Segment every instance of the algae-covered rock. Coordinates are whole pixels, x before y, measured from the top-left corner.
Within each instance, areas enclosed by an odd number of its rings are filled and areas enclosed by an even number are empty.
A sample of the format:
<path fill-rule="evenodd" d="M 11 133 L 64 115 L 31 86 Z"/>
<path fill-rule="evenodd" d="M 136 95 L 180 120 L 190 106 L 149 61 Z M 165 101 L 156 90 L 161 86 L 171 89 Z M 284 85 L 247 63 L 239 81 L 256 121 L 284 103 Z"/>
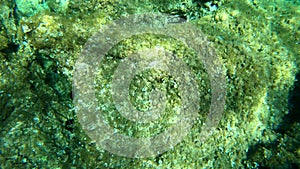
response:
<path fill-rule="evenodd" d="M 44 10 L 49 9 L 48 5 L 47 4 L 44 0 L 16 0 L 16 6 L 18 10 L 22 15 L 27 16 L 32 16 Z"/>
<path fill-rule="evenodd" d="M 300 141 L 299 130 L 299 110 L 296 106 L 299 102 L 299 85 L 296 81 L 300 63 L 299 18 L 300 14 L 298 1 L 249 1 L 245 0 L 221 1 L 173 1 L 149 0 L 141 2 L 135 1 L 109 1 L 105 0 L 85 1 L 3 1 L 0 5 L 0 75 L 1 119 L 0 152 L 1 168 L 260 168 L 299 168 Z M 198 138 L 209 108 L 211 96 L 210 82 L 203 65 L 194 63 L 195 52 L 185 44 L 175 39 L 161 35 L 144 34 L 125 39 L 112 48 L 99 69 L 96 81 L 97 97 L 104 110 L 108 110 L 106 116 L 110 125 L 129 136 L 147 137 L 158 133 L 173 123 L 176 107 L 180 102 L 176 80 L 165 72 L 150 70 L 138 74 L 130 87 L 130 99 L 134 106 L 141 110 L 148 109 L 150 92 L 154 87 L 168 92 L 167 113 L 162 120 L 149 126 L 138 124 L 120 117 L 109 92 L 109 87 L 113 72 L 122 59 L 138 51 L 160 47 L 185 61 L 193 70 L 196 75 L 200 93 L 199 116 L 188 135 L 169 151 L 152 158 L 130 158 L 118 156 L 103 149 L 90 139 L 79 122 L 74 106 L 72 88 L 75 64 L 84 45 L 93 34 L 115 19 L 131 14 L 155 11 L 175 15 L 185 19 L 202 31 L 211 43 L 226 72 L 227 86 L 226 103 L 222 117 L 215 131 L 204 141 Z"/>

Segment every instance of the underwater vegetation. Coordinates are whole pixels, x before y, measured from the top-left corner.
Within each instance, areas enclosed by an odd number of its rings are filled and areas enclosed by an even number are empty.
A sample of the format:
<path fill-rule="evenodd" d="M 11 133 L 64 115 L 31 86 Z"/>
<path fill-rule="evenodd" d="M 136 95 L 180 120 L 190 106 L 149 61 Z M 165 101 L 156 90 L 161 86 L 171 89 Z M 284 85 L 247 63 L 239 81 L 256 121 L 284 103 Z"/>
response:
<path fill-rule="evenodd" d="M 279 0 L 149 0 L 142 1 L 128 0 L 94 0 L 90 1 L 46 0 L 20 0 L 10 1 L 0 0 L 0 99 L 0 128 L 0 168 L 299 168 L 300 162 L 299 73 L 300 69 L 300 2 L 296 0 L 285 1 Z M 74 110 L 72 87 L 75 63 L 88 39 L 105 25 L 123 16 L 146 12 L 159 12 L 181 17 L 194 25 L 205 34 L 213 46 L 226 71 L 227 85 L 226 103 L 222 118 L 215 131 L 203 142 L 197 138 L 209 107 L 211 95 L 209 81 L 202 65 L 196 65 L 192 62 L 195 55 L 192 50 L 172 38 L 155 35 L 134 36 L 119 43 L 110 51 L 97 80 L 100 86 L 105 86 L 111 78 L 111 72 L 118 62 L 134 51 L 147 47 L 162 46 L 185 60 L 198 73 L 197 77 L 201 95 L 200 116 L 185 139 L 170 150 L 153 158 L 128 158 L 115 155 L 99 147 L 84 132 Z M 148 97 L 147 91 L 154 87 L 166 88 L 170 93 L 170 107 L 180 103 L 171 76 L 154 71 L 148 71 L 135 76 L 135 82 L 131 84 L 131 100 L 138 109 L 146 109 L 148 104 L 143 104 L 143 98 Z M 169 125 L 167 120 L 156 124 L 157 128 L 134 125 L 112 113 L 107 116 L 111 125 L 129 135 L 133 134 L 142 137 L 157 133 Z M 100 102 L 110 100 L 104 95 L 99 95 Z M 165 116 L 172 118 L 172 113 Z M 146 86 L 142 91 L 140 86 Z"/>

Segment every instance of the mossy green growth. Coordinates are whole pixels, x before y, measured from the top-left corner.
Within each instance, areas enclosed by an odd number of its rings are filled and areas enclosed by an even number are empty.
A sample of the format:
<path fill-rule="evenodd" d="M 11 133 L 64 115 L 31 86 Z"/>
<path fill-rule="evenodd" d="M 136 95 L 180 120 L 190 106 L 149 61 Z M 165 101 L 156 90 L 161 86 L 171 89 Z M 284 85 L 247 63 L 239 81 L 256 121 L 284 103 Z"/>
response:
<path fill-rule="evenodd" d="M 47 4 L 44 0 L 17 0 L 15 1 L 18 12 L 25 16 L 32 16 L 36 14 L 41 12 L 42 11 L 49 9 L 48 5 Z"/>
<path fill-rule="evenodd" d="M 200 107 L 199 110 L 201 116 L 206 116 L 204 112 L 208 112 L 209 107 L 204 106 L 210 103 L 210 87 L 208 75 L 200 59 L 196 56 L 195 51 L 189 48 L 181 42 L 175 39 L 161 35 L 147 34 L 141 34 L 122 41 L 112 48 L 106 57 L 101 61 L 102 65 L 99 66 L 96 81 L 96 95 L 99 102 L 99 109 L 104 115 L 110 125 L 125 135 L 137 137 L 151 137 L 160 133 L 166 128 L 176 124 L 182 103 L 181 99 L 182 95 L 179 88 L 179 82 L 168 72 L 160 70 L 148 69 L 137 74 L 132 80 L 129 90 L 130 99 L 132 104 L 140 111 L 149 111 L 151 105 L 150 92 L 155 89 L 162 91 L 166 96 L 166 100 L 165 110 L 162 116 L 158 119 L 150 124 L 146 123 L 138 123 L 128 120 L 119 113 L 114 104 L 115 103 L 110 93 L 113 75 L 121 61 L 125 58 L 135 54 L 142 55 L 147 55 L 154 51 L 156 55 L 161 49 L 163 53 L 167 51 L 173 56 L 184 61 L 191 69 L 192 73 L 194 74 L 199 87 L 199 95 L 201 102 L 198 103 Z M 172 72 L 176 70 L 168 70 Z M 198 121 L 204 121 L 203 119 Z"/>
<path fill-rule="evenodd" d="M 295 73 L 299 70 L 299 28 L 299 9 L 296 1 L 285 1 L 288 8 L 284 8 L 278 1 L 271 4 L 260 1 L 223 1 L 216 11 L 204 13 L 197 5 L 192 12 L 199 12 L 197 16 L 204 16 L 192 22 L 202 30 L 213 44 L 227 71 L 228 84 L 226 108 L 221 121 L 216 131 L 204 142 L 200 142 L 198 136 L 206 114 L 205 110 L 188 136 L 180 143 L 171 150 L 155 158 L 141 159 L 131 159 L 114 155 L 96 146 L 83 131 L 74 112 L 72 100 L 72 80 L 74 65 L 82 47 L 89 37 L 105 24 L 124 14 L 163 9 L 167 14 L 182 8 L 183 16 L 189 16 L 190 3 L 186 7 L 184 1 L 178 2 L 176 7 L 163 5 L 172 1 L 149 1 L 150 7 L 146 4 L 140 8 L 121 6 L 115 1 L 69 1 L 67 9 L 63 12 L 54 12 L 50 10 L 42 10 L 17 17 L 11 17 L 10 12 L 13 12 L 13 5 L 7 2 L 0 5 L 2 19 L 0 34 L 0 56 L 2 63 L 0 67 L 2 79 L 0 83 L 1 108 L 2 131 L 0 135 L 0 159 L 2 168 L 40 167 L 45 168 L 181 168 L 255 168 L 259 166 L 288 168 L 291 164 L 299 166 L 299 147 L 290 148 L 298 144 L 295 140 L 299 139 L 299 122 L 295 122 L 286 133 L 280 133 L 276 130 L 283 120 L 288 111 L 287 107 L 289 91 L 294 82 Z M 185 47 L 178 45 L 176 41 L 161 41 L 159 37 L 147 36 L 142 38 L 138 37 L 122 42 L 124 46 L 116 46 L 112 54 L 126 57 L 131 49 L 141 49 L 137 42 L 146 42 L 146 44 L 158 44 L 181 54 L 187 51 Z M 208 109 L 210 95 L 208 91 L 203 94 L 204 102 L 200 103 L 204 110 Z M 149 72 L 136 77 L 151 82 L 151 76 L 158 72 Z M 8 45 L 20 45 L 16 51 L 6 51 Z M 204 80 L 201 91 L 206 91 L 209 82 Z M 48 2 L 49 8 L 58 9 L 55 3 Z M 133 84 L 132 88 L 139 88 L 139 84 Z M 138 104 L 142 100 L 133 98 Z M 148 135 L 142 132 L 136 135 Z M 133 3 L 138 1 L 127 1 Z"/>

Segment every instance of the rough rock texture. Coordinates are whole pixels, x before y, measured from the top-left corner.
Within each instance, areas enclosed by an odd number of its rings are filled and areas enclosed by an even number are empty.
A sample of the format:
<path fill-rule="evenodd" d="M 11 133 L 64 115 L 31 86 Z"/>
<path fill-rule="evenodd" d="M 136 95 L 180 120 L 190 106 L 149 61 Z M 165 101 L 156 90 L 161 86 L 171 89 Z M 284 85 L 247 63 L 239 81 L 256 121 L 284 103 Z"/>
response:
<path fill-rule="evenodd" d="M 82 1 L 35 1 L 5 1 L 0 2 L 0 72 L 1 76 L 0 87 L 1 106 L 0 121 L 0 164 L 1 168 L 256 168 L 260 167 L 275 168 L 296 168 L 300 166 L 300 143 L 299 94 L 299 83 L 294 80 L 299 78 L 300 50 L 300 20 L 299 1 L 268 1 L 248 0 L 194 1 L 190 0 L 178 1 L 147 0 L 142 3 L 135 1 L 108 1 L 104 0 Z M 96 146 L 83 131 L 77 119 L 72 100 L 72 86 L 73 68 L 83 46 L 89 37 L 105 24 L 123 15 L 151 11 L 158 11 L 183 17 L 199 27 L 213 44 L 225 67 L 228 83 L 226 106 L 222 119 L 216 131 L 204 142 L 200 142 L 198 136 L 201 125 L 200 119 L 185 139 L 171 150 L 155 158 L 143 159 L 131 159 L 114 155 Z M 155 40 L 155 36 L 145 36 L 123 42 L 124 47 L 116 47 L 117 54 L 126 56 L 126 50 L 139 48 L 134 41 L 152 44 L 160 44 L 175 50 L 179 55 L 186 50 L 166 41 Z M 207 101 L 209 96 L 202 98 Z M 208 90 L 205 85 L 203 91 Z"/>

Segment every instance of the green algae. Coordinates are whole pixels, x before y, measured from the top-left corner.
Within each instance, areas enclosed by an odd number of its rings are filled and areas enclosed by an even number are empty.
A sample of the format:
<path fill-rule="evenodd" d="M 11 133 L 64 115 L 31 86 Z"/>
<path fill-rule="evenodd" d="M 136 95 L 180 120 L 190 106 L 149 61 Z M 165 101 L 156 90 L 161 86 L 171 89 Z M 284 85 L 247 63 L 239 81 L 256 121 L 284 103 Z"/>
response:
<path fill-rule="evenodd" d="M 170 1 L 153 1 L 144 2 L 144 7 L 135 1 L 122 2 L 110 1 L 71 1 L 63 7 L 57 4 L 57 1 L 46 1 L 50 9 L 46 8 L 42 5 L 22 7 L 32 9 L 24 13 L 25 9 L 21 9 L 20 5 L 6 2 L 0 5 L 1 17 L 0 41 L 1 77 L 0 85 L 1 107 L 1 120 L 0 159 L 2 168 L 40 168 L 193 168 L 257 168 L 258 166 L 287 168 L 291 166 L 299 166 L 299 123 L 295 121 L 286 132 L 277 132 L 278 128 L 288 113 L 288 96 L 295 79 L 295 75 L 299 68 L 299 3 L 295 1 L 287 1 L 284 8 L 280 0 L 270 3 L 266 1 L 226 1 L 212 2 L 219 5 L 217 11 L 210 11 L 203 2 L 182 1 L 174 3 Z M 173 149 L 155 158 L 143 159 L 131 159 L 117 156 L 105 151 L 93 143 L 82 130 L 73 108 L 72 97 L 72 80 L 74 65 L 82 47 L 89 37 L 105 24 L 116 18 L 129 13 L 143 12 L 152 10 L 175 14 L 189 19 L 203 31 L 213 43 L 218 55 L 223 61 L 227 72 L 228 84 L 226 108 L 218 128 L 205 142 L 201 142 L 197 136 L 200 131 L 201 121 L 199 120 L 187 137 Z M 131 42 L 127 41 L 127 48 L 139 48 Z M 116 50 L 117 54 L 127 51 L 123 48 Z M 143 41 L 150 42 L 157 39 L 152 37 Z M 182 51 L 171 45 L 178 53 Z M 19 12 L 14 12 L 13 7 L 17 7 Z M 38 7 L 43 10 L 32 10 Z"/>

